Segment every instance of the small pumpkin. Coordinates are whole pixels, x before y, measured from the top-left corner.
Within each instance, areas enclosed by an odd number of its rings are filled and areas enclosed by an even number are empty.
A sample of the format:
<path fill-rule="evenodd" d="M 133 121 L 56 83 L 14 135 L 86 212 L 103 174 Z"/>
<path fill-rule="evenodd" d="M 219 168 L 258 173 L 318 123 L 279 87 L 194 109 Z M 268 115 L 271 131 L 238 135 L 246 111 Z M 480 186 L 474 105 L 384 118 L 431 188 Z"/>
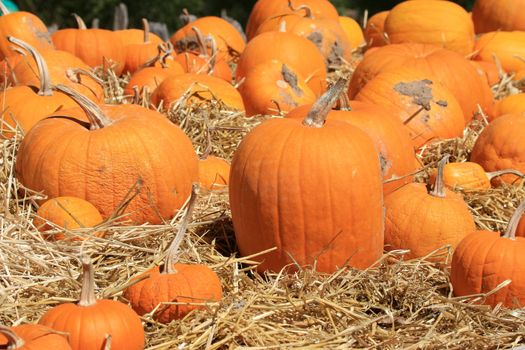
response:
<path fill-rule="evenodd" d="M 350 44 L 350 47 L 354 49 L 365 45 L 366 44 L 363 32 L 363 30 L 358 22 L 354 19 L 350 17 L 344 16 L 339 16 L 339 23 L 346 35 L 347 39 Z"/>
<path fill-rule="evenodd" d="M 444 187 L 443 180 L 443 169 L 448 159 L 448 155 L 440 161 L 438 168 L 438 174 L 432 191 L 428 193 L 426 184 L 420 183 L 410 183 L 391 193 L 385 197 L 386 216 L 385 223 L 385 250 L 409 249 L 409 252 L 404 256 L 408 259 L 421 258 L 446 245 L 450 245 L 453 250 L 466 235 L 474 232 L 475 228 L 474 220 L 467 205 L 461 196 Z"/>
<path fill-rule="evenodd" d="M 84 255 L 81 260 L 82 264 L 82 288 L 78 304 L 69 303 L 61 304 L 50 309 L 39 319 L 39 324 L 46 326 L 61 332 L 69 333 L 69 341 L 73 350 L 101 350 L 110 341 L 112 350 L 143 350 L 145 341 L 145 336 L 141 321 L 137 314 L 126 305 L 118 301 L 107 299 L 96 299 L 95 293 L 94 270 L 89 258 Z"/>
<path fill-rule="evenodd" d="M 222 288 L 220 278 L 208 266 L 200 264 L 188 264 L 176 263 L 178 249 L 186 232 L 187 226 L 191 218 L 197 197 L 198 185 L 194 184 L 193 190 L 188 204 L 188 208 L 177 234 L 171 243 L 163 265 L 150 269 L 133 279 L 139 281 L 125 289 L 123 295 L 130 303 L 132 307 L 139 315 L 154 312 L 153 317 L 157 322 L 168 323 L 176 319 L 181 319 L 193 310 L 203 309 L 207 306 L 190 305 L 193 303 L 216 302 L 222 300 Z M 169 302 L 174 304 L 162 305 Z"/>
<path fill-rule="evenodd" d="M 162 44 L 163 40 L 159 36 L 154 33 L 150 32 L 149 27 L 149 23 L 146 18 L 142 18 L 143 29 L 123 29 L 114 31 L 115 35 L 119 38 L 121 43 L 123 47 L 128 47 L 126 46 L 133 45 L 142 44 L 147 42 L 158 45 Z"/>
<path fill-rule="evenodd" d="M 71 350 L 71 347 L 68 342 L 66 335 L 44 326 L 31 324 L 25 324 L 10 328 L 0 325 L 0 349 L 17 350 Z"/>
<path fill-rule="evenodd" d="M 143 35 L 143 41 L 139 43 L 134 43 L 123 45 L 126 55 L 125 53 L 124 73 L 128 72 L 132 73 L 138 70 L 153 59 L 157 57 L 159 49 L 159 45 L 163 42 L 158 43 L 157 41 L 151 41 L 150 38 L 149 23 L 144 17 L 142 20 L 144 28 Z"/>
<path fill-rule="evenodd" d="M 499 232 L 479 231 L 467 235 L 458 246 L 453 255 L 451 266 L 450 280 L 453 287 L 454 296 L 461 296 L 476 295 L 488 293 L 482 302 L 495 307 L 500 303 L 509 308 L 523 308 L 525 304 L 525 275 L 522 270 L 525 265 L 525 238 L 516 236 L 516 232 L 519 221 L 525 211 L 525 201 L 519 206 L 510 220 L 507 228 L 502 237 Z M 501 289 L 502 285 L 508 280 L 512 281 Z M 499 286 L 500 288 L 497 292 L 489 293 Z"/>
<path fill-rule="evenodd" d="M 382 11 L 375 14 L 371 17 L 368 20 L 363 34 L 367 44 L 368 48 L 378 47 L 390 44 L 390 42 L 387 36 L 384 31 L 384 25 L 387 17 L 390 11 Z"/>
<path fill-rule="evenodd" d="M 525 7 L 525 0 L 476 0 L 472 9 L 472 17 L 475 27 L 476 33 L 482 33 L 496 31 L 502 31 L 525 30 L 525 14 L 523 10 Z"/>
<path fill-rule="evenodd" d="M 103 219 L 100 213 L 94 205 L 85 200 L 74 197 L 57 197 L 48 200 L 41 205 L 37 211 L 37 216 L 34 221 L 34 225 L 40 231 L 44 233 L 52 228 L 49 222 L 68 230 L 72 231 L 79 228 L 87 228 L 94 227 L 102 223 Z M 53 235 L 44 235 L 44 237 L 59 240 L 66 238 L 65 233 L 60 233 Z M 97 231 L 92 234 L 98 237 L 104 237 L 104 231 Z M 85 239 L 85 237 L 76 235 L 72 239 Z"/>
<path fill-rule="evenodd" d="M 206 189 L 211 190 L 223 188 L 228 185 L 229 181 L 230 169 L 230 165 L 225 159 L 209 155 L 204 155 L 206 156 L 200 158 L 199 163 L 199 180 L 200 186 Z"/>
<path fill-rule="evenodd" d="M 525 57 L 525 32 L 519 31 L 505 32 L 500 31 L 496 32 L 491 32 L 481 35 L 476 42 L 475 47 L 476 54 L 473 59 L 482 61 L 493 62 L 495 57 L 501 63 L 501 67 L 507 72 L 516 72 L 525 69 L 525 62 L 522 57 Z"/>
<path fill-rule="evenodd" d="M 495 103 L 494 110 L 494 118 L 496 118 L 509 114 L 521 115 L 525 115 L 525 93 L 519 93 L 504 97 L 503 99 L 499 100 Z"/>

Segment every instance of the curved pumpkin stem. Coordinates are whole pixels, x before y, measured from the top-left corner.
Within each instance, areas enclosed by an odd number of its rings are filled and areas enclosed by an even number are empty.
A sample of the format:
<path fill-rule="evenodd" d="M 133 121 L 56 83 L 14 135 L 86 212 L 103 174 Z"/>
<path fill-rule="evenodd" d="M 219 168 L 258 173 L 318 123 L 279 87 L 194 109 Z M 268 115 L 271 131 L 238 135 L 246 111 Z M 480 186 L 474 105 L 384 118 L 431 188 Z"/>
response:
<path fill-rule="evenodd" d="M 172 274 L 177 273 L 173 266 L 177 260 L 178 256 L 178 251 L 181 244 L 186 233 L 187 227 L 192 216 L 196 202 L 200 187 L 198 183 L 193 183 L 191 195 L 189 200 L 187 210 L 180 227 L 178 231 L 170 245 L 168 251 L 164 264 L 163 272 L 161 273 L 168 274 Z"/>
<path fill-rule="evenodd" d="M 36 62 L 39 75 L 40 85 L 38 95 L 45 96 L 52 96 L 51 80 L 48 67 L 46 63 L 43 58 L 37 50 L 27 43 L 21 40 L 11 36 L 7 36 L 8 41 L 21 47 L 29 52 Z"/>
<path fill-rule="evenodd" d="M 431 195 L 436 197 L 445 198 L 445 188 L 443 178 L 445 165 L 447 164 L 450 157 L 450 156 L 451 155 L 447 154 L 443 156 L 443 158 L 439 161 L 438 166 L 438 170 L 436 180 L 434 185 L 434 189 L 430 193 Z"/>
<path fill-rule="evenodd" d="M 172 43 L 168 41 L 169 42 L 164 42 L 160 44 L 157 46 L 158 52 L 157 56 L 156 56 L 143 64 L 141 68 L 148 67 L 152 67 L 157 62 L 159 62 L 162 68 L 168 68 L 168 66 L 166 62 L 167 58 L 172 54 L 173 50 L 173 45 Z"/>
<path fill-rule="evenodd" d="M 202 33 L 199 28 L 198 28 L 194 26 L 190 29 L 195 33 L 197 45 L 199 46 L 199 52 L 200 50 L 202 56 L 208 56 L 208 53 L 206 45 L 206 41 Z"/>
<path fill-rule="evenodd" d="M 489 179 L 490 180 L 494 179 L 493 178 L 501 176 L 507 174 L 512 174 L 517 176 L 523 178 L 525 177 L 525 174 L 524 174 L 517 170 L 513 169 L 504 169 L 506 170 L 502 170 L 491 172 L 487 172 L 486 174 Z"/>
<path fill-rule="evenodd" d="M 6 15 L 11 13 L 11 12 L 5 5 L 1 0 L 0 1 L 0 13 L 1 11 L 2 15 Z"/>
<path fill-rule="evenodd" d="M 503 236 L 503 237 L 511 239 L 516 239 L 516 231 L 519 223 L 522 217 L 525 212 L 525 201 L 523 201 L 518 207 L 512 216 L 510 220 L 507 228 Z"/>
<path fill-rule="evenodd" d="M 180 16 L 180 18 L 182 22 L 183 26 L 188 24 L 192 22 L 193 21 L 193 17 L 185 7 L 182 11 L 182 13 Z"/>
<path fill-rule="evenodd" d="M 302 10 L 306 11 L 305 12 L 305 17 L 311 19 L 313 18 L 313 14 L 311 9 L 309 6 L 305 5 L 301 5 L 297 7 L 294 7 L 291 0 L 288 0 L 288 7 L 294 12 L 298 12 Z"/>
<path fill-rule="evenodd" d="M 326 118 L 332 107 L 342 93 L 346 86 L 347 80 L 341 77 L 332 87 L 315 102 L 305 119 L 303 121 L 303 125 L 311 127 L 320 128 L 324 125 Z"/>
<path fill-rule="evenodd" d="M 81 256 L 82 270 L 82 287 L 81 292 L 80 299 L 77 305 L 86 307 L 96 304 L 96 299 L 94 291 L 95 284 L 94 281 L 94 271 L 93 266 L 89 257 L 85 255 Z"/>
<path fill-rule="evenodd" d="M 81 108 L 85 111 L 91 125 L 90 130 L 94 130 L 98 129 L 103 128 L 112 124 L 112 120 L 107 117 L 103 112 L 98 105 L 93 102 L 83 95 L 73 89 L 61 84 L 54 86 L 54 88 L 64 93 L 70 97 L 78 103 Z"/>
<path fill-rule="evenodd" d="M 73 15 L 77 23 L 78 29 L 83 30 L 87 29 L 87 27 L 85 23 L 81 17 L 77 14 L 75 13 L 71 14 Z"/>
<path fill-rule="evenodd" d="M 24 340 L 22 339 L 18 336 L 9 328 L 5 326 L 1 325 L 0 326 L 0 334 L 1 334 L 7 338 L 7 350 L 14 350 L 22 348 L 25 344 Z"/>
<path fill-rule="evenodd" d="M 208 67 L 208 74 L 213 74 L 214 72 L 215 67 L 217 58 L 217 45 L 215 40 L 213 36 L 209 34 L 206 38 L 206 41 L 210 43 L 211 53 L 209 57 Z M 208 55 L 207 51 L 206 51 L 205 55 Z"/>
<path fill-rule="evenodd" d="M 149 43 L 150 29 L 148 20 L 146 18 L 142 18 L 142 21 L 144 33 L 144 39 L 143 37 L 144 43 Z"/>

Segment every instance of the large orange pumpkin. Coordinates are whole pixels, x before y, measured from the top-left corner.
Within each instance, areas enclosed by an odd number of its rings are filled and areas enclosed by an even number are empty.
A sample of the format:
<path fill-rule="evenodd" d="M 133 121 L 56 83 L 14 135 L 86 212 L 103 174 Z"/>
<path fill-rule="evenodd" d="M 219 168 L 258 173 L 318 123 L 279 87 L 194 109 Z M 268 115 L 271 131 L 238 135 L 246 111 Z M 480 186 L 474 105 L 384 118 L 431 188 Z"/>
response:
<path fill-rule="evenodd" d="M 41 121 L 26 135 L 20 147 L 16 161 L 17 178 L 25 187 L 42 192 L 52 198 L 60 196 L 72 196 L 84 199 L 95 205 L 105 219 L 116 212 L 125 210 L 128 219 L 135 223 L 159 223 L 172 217 L 183 204 L 190 192 L 192 182 L 197 181 L 198 171 L 198 160 L 191 142 L 181 129 L 172 123 L 163 114 L 134 105 L 106 105 L 98 106 L 85 99 L 76 96 L 87 113 L 77 110 L 65 110 L 54 116 Z M 89 123 L 79 120 L 78 114 L 88 118 Z M 62 86 L 60 90 L 75 93 Z M 126 208 L 119 207 L 127 200 Z"/>
<path fill-rule="evenodd" d="M 386 19 L 384 29 L 391 43 L 417 42 L 436 45 L 459 53 L 463 55 L 471 54 L 474 50 L 474 27 L 469 14 L 460 6 L 450 1 L 426 0 L 418 1 L 404 1 L 394 7 L 390 12 Z"/>
<path fill-rule="evenodd" d="M 389 11 L 382 11 L 370 17 L 367 23 L 363 34 L 365 38 L 368 48 L 383 46 L 389 44 L 389 40 L 384 31 L 384 26 L 387 16 L 389 15 Z"/>
<path fill-rule="evenodd" d="M 41 325 L 27 324 L 20 325 L 10 328 L 4 326 L 0 326 L 0 349 L 17 350 L 72 350 L 65 335 L 64 334 L 60 334 L 54 330 Z"/>
<path fill-rule="evenodd" d="M 476 60 L 491 62 L 496 58 L 500 62 L 503 69 L 507 72 L 516 72 L 525 69 L 525 60 L 523 59 L 525 56 L 525 32 L 519 31 L 515 31 L 511 32 L 491 32 L 481 35 L 476 42 L 475 49 L 476 54 L 474 58 Z"/>
<path fill-rule="evenodd" d="M 522 202 L 510 220 L 508 227 L 502 237 L 499 232 L 478 231 L 469 235 L 461 241 L 453 255 L 450 278 L 455 296 L 460 296 L 476 295 L 490 293 L 481 302 L 495 307 L 500 303 L 509 308 L 523 308 L 525 304 L 525 238 L 516 236 L 516 227 L 525 210 L 525 202 Z M 512 281 L 505 286 L 500 286 L 507 280 Z M 489 293 L 499 286 L 501 287 L 497 292 Z"/>
<path fill-rule="evenodd" d="M 267 120 L 250 132 L 243 140 L 234 155 L 231 168 L 229 189 L 231 209 L 236 238 L 241 254 L 248 255 L 276 247 L 278 249 L 260 256 L 259 271 L 269 270 L 278 271 L 295 261 L 299 266 L 314 265 L 318 271 L 334 271 L 345 264 L 360 268 L 370 267 L 382 254 L 383 234 L 382 177 L 378 153 L 372 140 L 360 129 L 341 121 L 324 120 L 345 85 L 345 80 L 339 80 L 334 87 L 316 102 L 303 121 L 291 118 Z"/>
<path fill-rule="evenodd" d="M 476 0 L 472 9 L 472 17 L 475 27 L 476 33 L 482 33 L 501 30 L 499 31 L 525 30 L 525 0 Z"/>

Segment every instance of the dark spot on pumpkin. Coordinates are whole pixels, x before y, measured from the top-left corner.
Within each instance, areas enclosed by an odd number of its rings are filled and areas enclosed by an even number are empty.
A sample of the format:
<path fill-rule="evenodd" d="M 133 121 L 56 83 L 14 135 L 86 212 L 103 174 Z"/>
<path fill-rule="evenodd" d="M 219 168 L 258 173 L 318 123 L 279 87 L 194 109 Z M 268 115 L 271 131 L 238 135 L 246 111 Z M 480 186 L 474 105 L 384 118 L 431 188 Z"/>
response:
<path fill-rule="evenodd" d="M 296 74 L 289 69 L 284 63 L 282 66 L 281 74 L 283 78 L 284 81 L 290 85 L 292 89 L 296 94 L 296 95 L 300 97 L 304 94 L 302 90 L 300 88 L 298 84 L 298 80 Z"/>
<path fill-rule="evenodd" d="M 319 49 L 320 47 L 321 49 L 324 38 L 322 34 L 322 33 L 315 31 L 313 32 L 307 36 L 307 39 L 314 43 Z"/>
<path fill-rule="evenodd" d="M 405 96 L 413 97 L 412 103 L 413 103 L 422 107 L 427 111 L 431 109 L 430 103 L 433 99 L 432 92 L 432 81 L 428 79 L 416 81 L 405 83 L 406 82 L 401 82 L 395 85 L 394 88 L 395 91 Z"/>
<path fill-rule="evenodd" d="M 102 166 L 98 168 L 97 171 L 97 172 L 102 173 L 104 173 L 106 170 L 107 169 L 106 166 Z"/>
<path fill-rule="evenodd" d="M 421 116 L 421 120 L 423 123 L 427 123 L 430 119 L 430 115 L 428 114 L 423 114 L 425 115 Z"/>
<path fill-rule="evenodd" d="M 448 106 L 448 102 L 444 100 L 440 100 L 436 101 L 436 104 L 442 107 L 446 107 Z"/>
<path fill-rule="evenodd" d="M 381 151 L 379 154 L 380 165 L 381 167 L 382 175 L 384 176 L 387 174 L 390 169 L 392 165 L 392 162 L 388 159 L 385 156 Z"/>
<path fill-rule="evenodd" d="M 183 39 L 176 41 L 175 46 L 176 51 L 179 52 L 191 51 L 195 51 L 199 52 L 200 48 L 200 47 L 196 38 L 191 36 L 188 36 Z"/>
<path fill-rule="evenodd" d="M 339 41 L 335 40 L 332 46 L 330 53 L 327 58 L 327 64 L 328 66 L 335 65 L 342 65 L 343 63 L 342 56 L 343 58 L 344 51 L 339 42 Z"/>

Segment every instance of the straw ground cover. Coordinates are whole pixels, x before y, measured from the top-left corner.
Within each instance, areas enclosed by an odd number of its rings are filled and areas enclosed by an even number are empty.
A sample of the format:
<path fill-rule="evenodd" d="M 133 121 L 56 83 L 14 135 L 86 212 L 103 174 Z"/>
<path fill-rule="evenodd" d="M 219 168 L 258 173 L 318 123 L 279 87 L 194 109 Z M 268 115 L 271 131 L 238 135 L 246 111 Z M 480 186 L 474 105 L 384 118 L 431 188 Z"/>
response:
<path fill-rule="evenodd" d="M 447 267 L 429 262 L 427 258 L 409 261 L 403 259 L 403 251 L 390 252 L 372 268 L 361 272 L 344 266 L 331 275 L 320 274 L 313 268 L 301 269 L 294 274 L 278 273 L 259 275 L 254 272 L 257 256 L 240 258 L 237 252 L 229 210 L 227 189 L 211 192 L 201 192 L 188 232 L 180 249 L 180 261 L 206 263 L 218 273 L 223 283 L 224 299 L 169 325 L 157 324 L 148 314 L 143 317 L 147 338 L 147 349 L 350 349 L 424 349 L 507 349 L 525 345 L 525 310 L 491 309 L 478 303 L 484 296 L 480 295 L 469 298 L 456 298 L 452 296 Z M 184 213 L 161 225 L 119 226 L 111 222 L 104 223 L 105 238 L 92 238 L 83 242 L 71 241 L 44 241 L 32 223 L 39 194 L 23 191 L 15 179 L 14 159 L 21 135 L 16 140 L 2 140 L 0 147 L 0 322 L 7 325 L 34 322 L 51 306 L 78 299 L 80 252 L 91 255 L 96 271 L 97 296 L 122 299 L 121 293 L 132 277 L 163 261 L 163 253 L 176 233 Z M 244 118 L 240 112 L 226 110 L 217 100 L 201 106 L 187 106 L 182 102 L 166 114 L 187 132 L 199 153 L 211 146 L 211 154 L 230 159 L 237 145 L 247 132 L 268 117 Z M 488 191 L 464 193 L 479 228 L 502 229 L 518 202 L 525 198 L 525 189 L 521 183 Z M 426 169 L 433 167 L 442 154 L 452 154 L 452 160 L 460 161 L 467 158 L 475 139 L 485 124 L 482 120 L 469 126 L 462 138 L 438 142 L 422 150 L 419 157 Z M 105 81 L 108 96 L 113 101 L 123 101 L 121 86 L 126 82 L 107 74 Z M 450 256 L 449 250 L 445 247 L 432 255 Z M 420 173 L 419 181 L 426 179 L 425 173 Z M 140 103 L 148 105 L 147 98 Z"/>

